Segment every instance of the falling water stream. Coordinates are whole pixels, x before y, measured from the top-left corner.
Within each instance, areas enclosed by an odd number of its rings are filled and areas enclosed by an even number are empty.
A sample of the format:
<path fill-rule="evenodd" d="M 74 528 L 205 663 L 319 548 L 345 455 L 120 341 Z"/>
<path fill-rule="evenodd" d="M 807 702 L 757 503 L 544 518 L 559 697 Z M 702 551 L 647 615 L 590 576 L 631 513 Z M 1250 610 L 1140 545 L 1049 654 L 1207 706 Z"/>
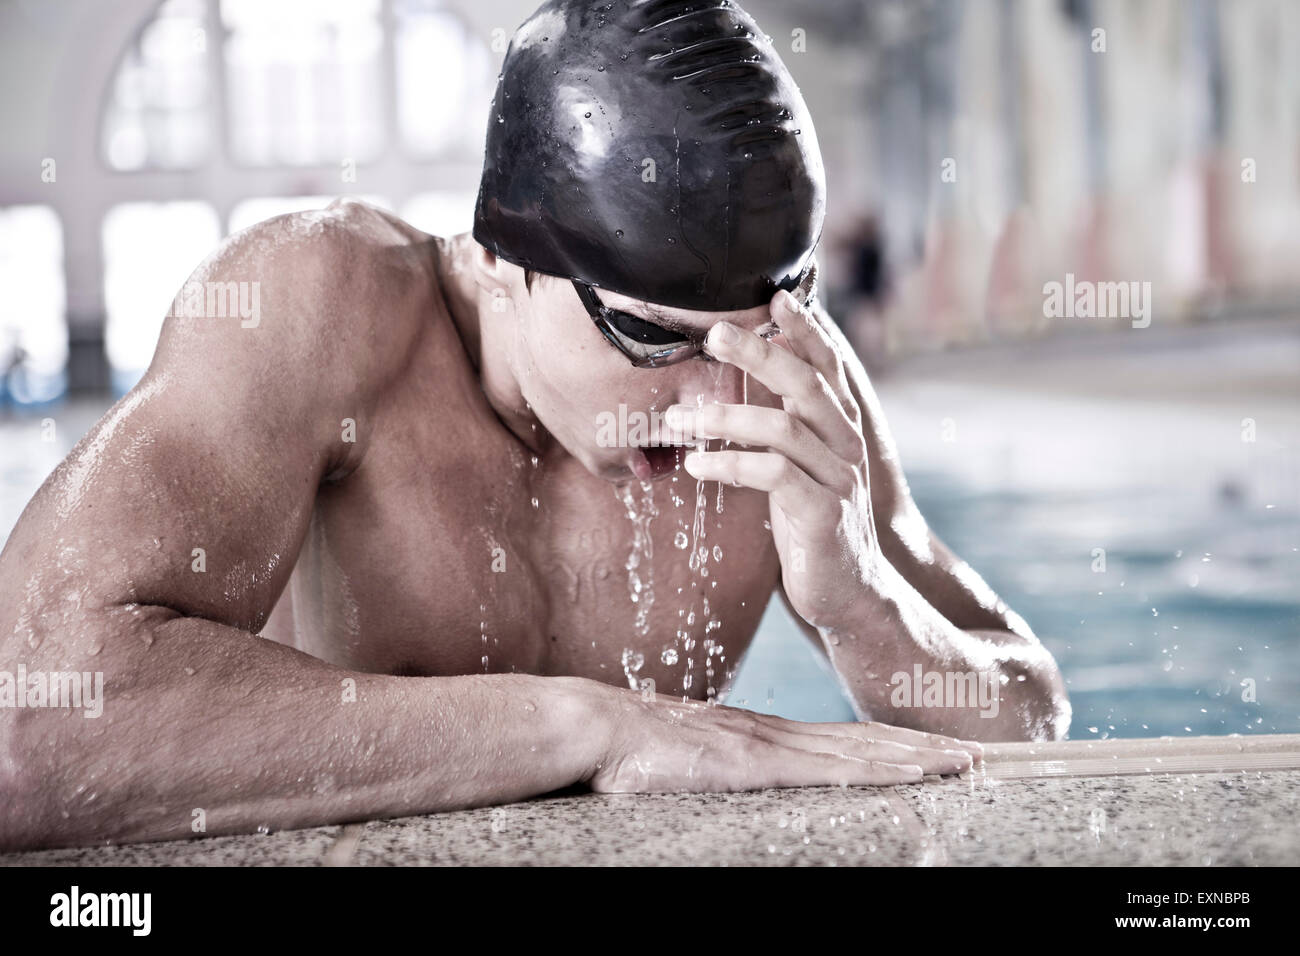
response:
<path fill-rule="evenodd" d="M 659 514 L 654 499 L 654 486 L 649 480 L 639 483 L 639 497 L 633 490 L 631 483 L 617 485 L 614 491 L 623 503 L 629 520 L 633 526 L 633 540 L 631 550 L 625 563 L 630 601 L 636 606 L 634 630 L 637 637 L 646 638 L 649 632 L 649 614 L 654 601 L 653 539 L 650 527 L 651 521 Z M 631 689 L 639 689 L 639 680 L 637 675 L 644 663 L 644 653 L 633 648 L 624 648 L 621 663 Z"/>
<path fill-rule="evenodd" d="M 658 660 L 668 668 L 685 661 L 681 687 L 687 697 L 696 680 L 694 650 L 699 642 L 705 652 L 704 673 L 707 700 L 715 701 L 719 689 L 714 682 L 720 671 L 726 678 L 724 645 L 713 637 L 723 626 L 710 605 L 708 593 L 718 587 L 718 570 L 724 551 L 718 543 L 709 548 L 708 529 L 709 497 L 703 479 L 696 479 L 693 514 L 688 528 L 683 516 L 679 516 L 673 542 L 675 550 L 687 552 L 687 566 L 692 575 L 689 599 L 677 608 L 678 621 L 673 645 L 662 647 Z M 653 546 L 650 523 L 659 513 L 654 498 L 652 482 L 640 482 L 639 496 L 630 482 L 617 485 L 614 493 L 623 504 L 633 528 L 632 545 L 626 563 L 629 597 L 635 608 L 634 629 L 637 638 L 648 638 L 650 629 L 649 612 L 654 601 Z M 620 664 L 632 690 L 640 687 L 639 673 L 645 664 L 645 651 L 630 647 L 623 648 Z M 682 471 L 669 480 L 670 500 L 674 511 L 680 511 L 687 502 L 678 491 Z M 715 528 L 722 529 L 725 482 L 718 482 L 714 500 Z M 741 404 L 748 405 L 748 373 L 742 373 Z M 696 395 L 696 408 L 703 408 L 704 394 Z M 715 376 L 715 391 L 723 368 L 720 362 Z M 722 441 L 722 448 L 730 447 L 730 441 Z M 677 593 L 681 595 L 687 589 L 679 586 Z"/>

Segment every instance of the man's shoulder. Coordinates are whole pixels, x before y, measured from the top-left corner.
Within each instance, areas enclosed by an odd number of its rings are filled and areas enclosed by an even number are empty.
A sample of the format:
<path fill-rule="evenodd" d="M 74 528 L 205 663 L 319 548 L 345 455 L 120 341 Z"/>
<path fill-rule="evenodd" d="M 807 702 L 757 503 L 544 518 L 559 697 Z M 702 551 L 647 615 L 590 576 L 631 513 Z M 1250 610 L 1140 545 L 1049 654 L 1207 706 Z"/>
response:
<path fill-rule="evenodd" d="M 409 272 L 413 278 L 431 277 L 431 244 L 436 240 L 408 226 L 395 216 L 359 200 L 339 198 L 323 209 L 294 212 L 266 219 L 230 237 L 214 258 L 230 267 L 238 263 L 246 267 L 251 265 L 265 272 L 268 279 L 284 285 L 297 280 L 346 295 L 350 290 L 359 294 L 383 277 L 390 292 L 402 291 L 391 284 L 393 269 Z"/>
<path fill-rule="evenodd" d="M 434 237 L 419 232 L 391 214 L 358 200 L 340 199 L 321 209 L 289 213 L 264 220 L 230 237 L 200 268 L 203 277 L 220 281 L 253 280 L 260 286 L 263 314 L 298 336 L 305 325 L 318 331 L 356 332 L 381 323 L 388 338 L 418 331 L 418 303 L 436 289 Z"/>
<path fill-rule="evenodd" d="M 290 213 L 264 220 L 230 237 L 196 270 L 186 287 L 247 285 L 258 312 L 256 319 L 232 323 L 169 317 L 159 349 L 164 361 L 192 362 L 197 354 L 217 354 L 255 376 L 296 388 L 315 384 L 367 394 L 379 388 L 404 364 L 421 333 L 426 304 L 437 287 L 431 244 L 435 240 L 368 204 L 344 199 L 319 210 Z"/>

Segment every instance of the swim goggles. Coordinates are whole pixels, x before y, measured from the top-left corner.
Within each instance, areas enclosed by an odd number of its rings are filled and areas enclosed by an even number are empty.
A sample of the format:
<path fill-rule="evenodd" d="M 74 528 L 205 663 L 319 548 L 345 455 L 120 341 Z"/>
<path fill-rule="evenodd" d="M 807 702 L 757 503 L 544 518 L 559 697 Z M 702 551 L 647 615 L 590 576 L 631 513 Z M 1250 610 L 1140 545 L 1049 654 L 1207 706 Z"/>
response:
<path fill-rule="evenodd" d="M 572 283 L 590 318 L 606 339 L 638 368 L 659 368 L 679 363 L 698 356 L 705 361 L 718 361 L 705 350 L 707 334 L 677 326 L 656 323 L 624 311 L 610 308 L 601 302 L 592 285 L 573 279 Z M 814 260 L 804 271 L 792 293 L 805 306 L 812 307 L 816 298 L 816 265 Z M 763 337 L 769 339 L 780 333 L 780 328 L 770 322 L 756 331 Z"/>

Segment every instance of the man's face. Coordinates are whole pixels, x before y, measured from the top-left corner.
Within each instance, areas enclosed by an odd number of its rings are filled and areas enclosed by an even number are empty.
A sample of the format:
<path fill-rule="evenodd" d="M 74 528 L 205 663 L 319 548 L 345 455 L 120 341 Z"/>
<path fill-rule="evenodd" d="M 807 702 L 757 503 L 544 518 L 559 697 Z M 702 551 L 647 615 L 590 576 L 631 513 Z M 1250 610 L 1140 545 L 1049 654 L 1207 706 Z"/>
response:
<path fill-rule="evenodd" d="M 737 367 L 697 356 L 663 368 L 638 368 L 600 332 L 570 280 L 536 274 L 528 291 L 520 269 L 517 284 L 512 281 L 513 328 L 507 331 L 510 361 L 515 378 L 533 413 L 554 438 L 592 473 L 609 481 L 667 477 L 680 465 L 681 454 L 670 445 L 682 446 L 685 437 L 671 430 L 661 415 L 672 404 L 744 403 L 746 379 Z M 733 312 L 698 312 L 657 306 L 596 288 L 600 303 L 666 330 L 662 335 L 650 330 L 655 342 L 687 334 L 701 342 L 715 324 L 723 319 L 748 331 L 771 327 L 768 306 Z M 772 404 L 770 393 L 750 381 L 750 403 Z"/>

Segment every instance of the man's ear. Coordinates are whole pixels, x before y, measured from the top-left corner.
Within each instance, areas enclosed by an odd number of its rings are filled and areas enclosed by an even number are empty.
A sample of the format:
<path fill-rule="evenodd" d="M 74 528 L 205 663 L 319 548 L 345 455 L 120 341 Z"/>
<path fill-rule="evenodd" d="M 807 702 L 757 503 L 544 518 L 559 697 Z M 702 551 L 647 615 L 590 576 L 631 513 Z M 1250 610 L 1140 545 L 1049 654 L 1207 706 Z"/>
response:
<path fill-rule="evenodd" d="M 473 259 L 476 282 L 480 289 L 492 295 L 495 290 L 503 290 L 508 293 L 517 277 L 514 273 L 519 271 L 519 267 L 498 256 L 481 244 L 476 242 Z M 499 291 L 494 294 L 500 295 Z"/>
<path fill-rule="evenodd" d="M 495 254 L 477 242 L 472 261 L 476 282 L 480 296 L 487 296 L 493 313 L 503 313 L 513 310 L 516 297 L 525 295 L 522 268 Z"/>

